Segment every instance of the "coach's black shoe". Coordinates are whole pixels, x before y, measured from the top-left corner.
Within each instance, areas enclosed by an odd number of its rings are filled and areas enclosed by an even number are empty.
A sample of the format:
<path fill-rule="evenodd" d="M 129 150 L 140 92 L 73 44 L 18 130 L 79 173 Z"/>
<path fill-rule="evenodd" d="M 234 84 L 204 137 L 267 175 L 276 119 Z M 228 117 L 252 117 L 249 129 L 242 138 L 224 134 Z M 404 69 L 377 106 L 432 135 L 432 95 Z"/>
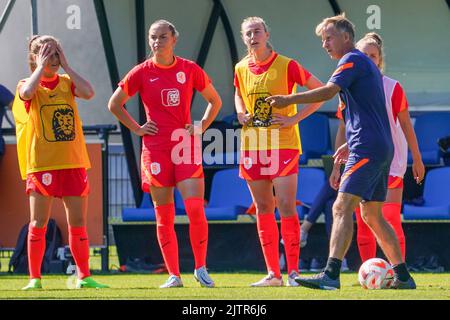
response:
<path fill-rule="evenodd" d="M 411 276 L 407 281 L 403 281 L 399 280 L 397 276 L 395 276 L 394 280 L 390 288 L 393 289 L 398 289 L 402 290 L 407 289 L 416 289 L 416 284 L 413 278 Z"/>
<path fill-rule="evenodd" d="M 325 272 L 321 272 L 321 273 L 314 275 L 310 277 L 297 277 L 295 278 L 295 282 L 296 282 L 301 286 L 313 289 L 330 290 L 335 290 L 340 289 L 340 279 L 338 278 L 334 280 L 329 277 Z"/>

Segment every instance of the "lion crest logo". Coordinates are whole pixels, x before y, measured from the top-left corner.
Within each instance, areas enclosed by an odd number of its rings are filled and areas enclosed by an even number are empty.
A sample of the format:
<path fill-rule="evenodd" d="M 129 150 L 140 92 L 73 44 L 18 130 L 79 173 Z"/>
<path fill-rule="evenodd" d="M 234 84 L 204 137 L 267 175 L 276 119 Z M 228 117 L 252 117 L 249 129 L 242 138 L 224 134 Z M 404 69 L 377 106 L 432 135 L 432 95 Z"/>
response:
<path fill-rule="evenodd" d="M 58 108 L 54 113 L 52 123 L 53 132 L 55 137 L 55 141 L 73 141 L 75 138 L 75 129 L 74 110 L 67 108 Z"/>
<path fill-rule="evenodd" d="M 272 115 L 272 108 L 269 103 L 264 100 L 271 95 L 268 94 L 260 94 L 260 96 L 256 98 L 254 106 L 253 127 L 268 127 L 271 125 Z"/>

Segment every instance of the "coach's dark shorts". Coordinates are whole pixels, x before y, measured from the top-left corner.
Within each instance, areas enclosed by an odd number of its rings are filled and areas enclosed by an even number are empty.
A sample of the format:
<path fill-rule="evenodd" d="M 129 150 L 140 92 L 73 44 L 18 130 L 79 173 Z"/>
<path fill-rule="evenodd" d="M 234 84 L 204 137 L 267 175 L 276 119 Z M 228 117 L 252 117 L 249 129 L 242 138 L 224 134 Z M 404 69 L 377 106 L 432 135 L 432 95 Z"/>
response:
<path fill-rule="evenodd" d="M 354 154 L 350 154 L 341 178 L 339 192 L 352 194 L 360 197 L 366 201 L 371 201 L 384 202 L 386 198 L 388 184 L 389 170 L 391 161 L 383 161 L 360 157 Z"/>

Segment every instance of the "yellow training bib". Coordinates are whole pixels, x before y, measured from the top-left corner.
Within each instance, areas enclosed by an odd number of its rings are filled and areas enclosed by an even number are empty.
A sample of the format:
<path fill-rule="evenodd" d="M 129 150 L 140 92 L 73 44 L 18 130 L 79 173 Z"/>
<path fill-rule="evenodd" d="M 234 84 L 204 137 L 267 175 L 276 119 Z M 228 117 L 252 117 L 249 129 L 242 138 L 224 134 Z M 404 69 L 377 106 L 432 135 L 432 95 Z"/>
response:
<path fill-rule="evenodd" d="M 16 125 L 17 147 L 19 164 L 22 178 L 26 179 L 28 173 L 52 170 L 78 168 L 90 168 L 90 164 L 80 118 L 78 112 L 78 108 L 71 90 L 71 79 L 66 75 L 61 75 L 57 86 L 53 90 L 40 86 L 31 102 L 30 109 L 27 114 L 24 103 L 20 98 L 17 89 L 13 107 L 13 112 Z"/>
<path fill-rule="evenodd" d="M 301 146 L 299 130 L 297 125 L 290 127 L 279 129 L 279 125 L 275 125 L 271 123 L 273 114 L 280 114 L 286 116 L 294 116 L 297 112 L 297 108 L 295 104 L 282 109 L 274 109 L 264 100 L 268 97 L 274 95 L 285 95 L 290 94 L 288 86 L 288 66 L 291 59 L 278 55 L 273 62 L 267 71 L 259 75 L 252 73 L 248 66 L 250 57 L 246 57 L 237 64 L 235 68 L 235 72 L 239 83 L 240 92 L 248 113 L 252 115 L 252 121 L 246 126 L 244 126 L 241 135 L 241 150 L 250 150 L 297 149 L 301 154 Z"/>

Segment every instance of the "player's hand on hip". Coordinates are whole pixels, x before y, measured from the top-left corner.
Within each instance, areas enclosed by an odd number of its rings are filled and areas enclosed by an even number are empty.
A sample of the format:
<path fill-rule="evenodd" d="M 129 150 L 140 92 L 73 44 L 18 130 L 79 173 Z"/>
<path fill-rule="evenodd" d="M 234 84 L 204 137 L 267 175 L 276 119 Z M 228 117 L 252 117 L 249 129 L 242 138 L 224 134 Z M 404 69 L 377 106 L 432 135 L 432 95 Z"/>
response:
<path fill-rule="evenodd" d="M 290 96 L 282 95 L 273 95 L 275 96 L 271 96 L 265 99 L 266 102 L 270 104 L 271 107 L 278 108 L 283 108 L 289 105 L 290 105 L 288 98 Z"/>
<path fill-rule="evenodd" d="M 135 132 L 138 136 L 150 135 L 152 136 L 157 134 L 158 133 L 158 129 L 156 123 L 151 120 L 149 120 L 143 125 Z"/>
<path fill-rule="evenodd" d="M 421 185 L 424 178 L 425 173 L 425 169 L 424 165 L 422 161 L 414 161 L 412 165 L 412 170 L 414 179 L 418 185 Z"/>
<path fill-rule="evenodd" d="M 247 114 L 242 113 L 238 113 L 237 116 L 238 121 L 241 125 L 245 126 L 246 125 L 251 121 L 252 117 L 250 114 L 246 113 Z"/>
<path fill-rule="evenodd" d="M 295 125 L 298 123 L 295 117 L 286 116 L 279 114 L 273 114 L 272 117 L 271 123 L 274 124 L 279 124 L 280 126 L 280 130 L 281 128 L 290 127 Z"/>
<path fill-rule="evenodd" d="M 342 164 L 346 163 L 349 155 L 349 151 L 347 143 L 345 143 L 339 147 L 336 151 L 333 156 L 335 165 L 336 164 Z"/>
<path fill-rule="evenodd" d="M 329 181 L 331 187 L 336 190 L 339 188 L 340 180 L 340 165 L 338 166 L 334 166 L 333 170 L 330 176 Z"/>
<path fill-rule="evenodd" d="M 186 124 L 185 127 L 186 130 L 188 131 L 189 135 L 202 135 L 203 131 L 202 127 L 201 125 L 193 124 Z"/>

